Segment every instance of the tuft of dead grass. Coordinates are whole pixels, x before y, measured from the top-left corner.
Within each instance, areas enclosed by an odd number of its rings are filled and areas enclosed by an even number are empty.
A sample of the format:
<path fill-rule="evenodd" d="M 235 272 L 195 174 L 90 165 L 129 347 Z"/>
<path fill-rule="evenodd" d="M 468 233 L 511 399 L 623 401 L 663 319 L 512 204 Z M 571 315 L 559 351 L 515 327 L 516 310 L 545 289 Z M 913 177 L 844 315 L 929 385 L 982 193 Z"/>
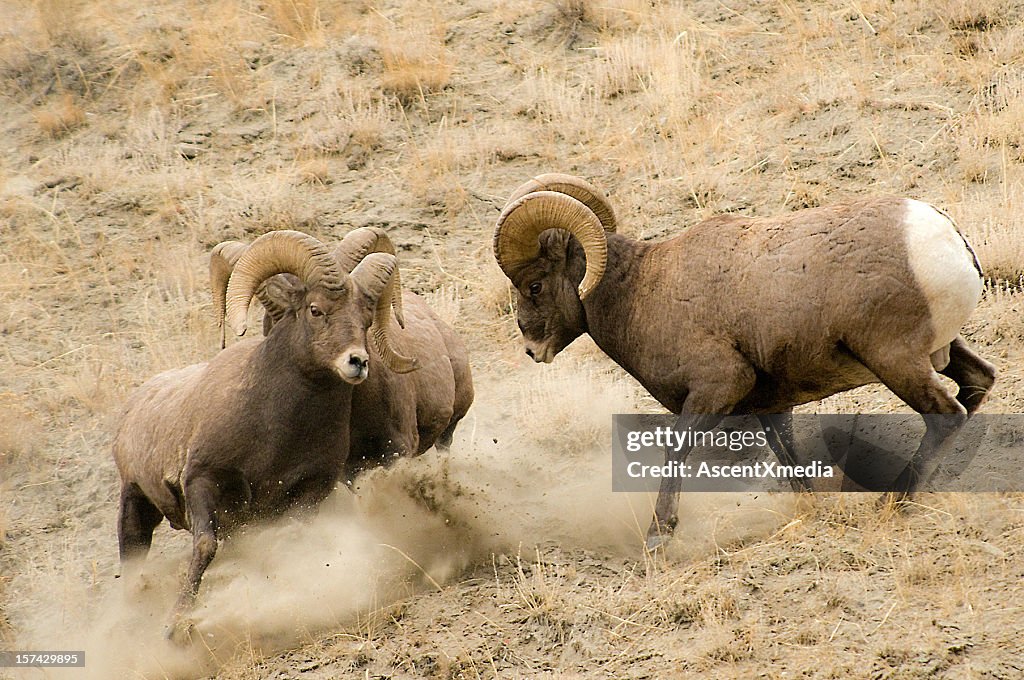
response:
<path fill-rule="evenodd" d="M 321 4 L 320 0 L 271 0 L 264 4 L 264 10 L 271 20 L 275 28 L 279 33 L 296 42 L 312 46 L 323 46 L 324 28 Z"/>
<path fill-rule="evenodd" d="M 31 409 L 25 397 L 11 392 L 0 393 L 0 470 L 8 469 L 18 457 L 31 455 L 42 446 L 43 427 Z"/>
<path fill-rule="evenodd" d="M 445 43 L 448 26 L 440 12 L 426 6 L 420 11 L 404 15 L 400 22 L 385 17 L 374 30 L 377 39 L 381 68 L 378 78 L 382 92 L 394 98 L 404 106 L 418 104 L 424 109 L 430 109 L 428 98 L 447 88 L 451 82 L 454 72 L 452 59 Z"/>
<path fill-rule="evenodd" d="M 1024 199 L 1024 175 L 1015 167 L 1004 165 L 1002 170 L 1006 175 L 1001 186 L 1002 200 L 994 200 L 990 197 L 969 199 L 959 206 L 957 221 L 974 250 L 987 278 L 991 283 L 1019 287 L 1024 283 L 1024 235 L 1018 226 L 1019 207 Z"/>
<path fill-rule="evenodd" d="M 39 31 L 51 45 L 83 45 L 87 40 L 81 23 L 82 13 L 89 3 L 82 0 L 70 0 L 66 2 L 61 0 L 36 0 L 31 3 Z"/>
<path fill-rule="evenodd" d="M 957 31 L 983 32 L 992 28 L 1003 22 L 1007 9 L 1006 3 L 990 0 L 973 1 L 969 0 L 943 0 L 932 5 L 932 9 L 937 17 L 952 30 Z"/>
<path fill-rule="evenodd" d="M 55 138 L 61 137 L 84 124 L 85 120 L 85 111 L 76 101 L 74 96 L 66 92 L 55 101 L 35 110 L 34 115 L 37 124 L 41 132 L 48 137 Z"/>
<path fill-rule="evenodd" d="M 384 69 L 380 77 L 381 86 L 384 92 L 393 95 L 401 102 L 406 105 L 416 102 L 426 103 L 427 96 L 440 91 L 448 85 L 453 73 L 442 49 L 432 47 L 384 49 L 382 56 Z"/>

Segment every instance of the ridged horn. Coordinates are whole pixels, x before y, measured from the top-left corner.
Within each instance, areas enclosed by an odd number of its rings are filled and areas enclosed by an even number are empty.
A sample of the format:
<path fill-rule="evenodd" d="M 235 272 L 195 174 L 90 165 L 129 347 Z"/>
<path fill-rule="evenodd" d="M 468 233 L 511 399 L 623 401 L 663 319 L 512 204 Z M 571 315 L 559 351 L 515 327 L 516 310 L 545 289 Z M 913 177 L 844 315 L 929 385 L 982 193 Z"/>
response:
<path fill-rule="evenodd" d="M 216 245 L 211 252 L 209 267 L 211 289 L 213 296 L 213 305 L 217 326 L 220 330 L 222 350 L 226 345 L 226 339 L 224 317 L 225 317 L 227 284 L 234 267 L 238 260 L 248 249 L 248 245 L 238 241 L 225 241 Z"/>
<path fill-rule="evenodd" d="M 420 367 L 417 359 L 399 354 L 393 348 L 389 334 L 392 300 L 396 287 L 397 261 L 394 255 L 385 253 L 370 253 L 351 271 L 351 276 L 358 286 L 369 294 L 378 296 L 372 323 L 368 333 L 370 340 L 385 366 L 396 373 L 407 373 Z"/>
<path fill-rule="evenodd" d="M 251 300 L 260 284 L 268 278 L 281 273 L 290 273 L 296 276 L 309 288 L 322 286 L 330 290 L 340 290 L 347 284 L 347 275 L 339 272 L 331 253 L 318 239 L 297 231 L 283 230 L 266 233 L 256 239 L 236 263 L 228 282 L 226 300 L 226 321 L 238 336 L 245 334 L 246 318 Z"/>
<path fill-rule="evenodd" d="M 349 232 L 333 252 L 341 271 L 350 272 L 368 255 L 372 253 L 385 253 L 397 256 L 396 249 L 385 231 L 378 227 L 362 227 Z M 402 303 L 400 272 L 396 265 L 394 273 L 394 280 L 392 294 L 392 305 L 396 319 L 401 327 L 405 327 L 404 315 Z"/>
<path fill-rule="evenodd" d="M 214 310 L 217 325 L 221 332 L 221 348 L 226 347 L 225 329 L 226 293 L 228 281 L 235 264 L 249 246 L 239 241 L 227 241 L 216 245 L 211 253 L 210 268 L 211 289 L 213 294 Z M 284 273 L 267 279 L 257 289 L 256 296 L 266 310 L 264 325 L 265 336 L 274 323 L 280 322 L 288 311 L 288 307 L 279 303 L 282 293 L 288 289 Z"/>
<path fill-rule="evenodd" d="M 569 195 L 585 204 L 599 219 L 605 231 L 609 233 L 615 233 L 617 224 L 614 211 L 606 194 L 594 185 L 582 178 L 571 175 L 559 173 L 546 173 L 537 176 L 520 185 L 512 194 L 508 200 L 506 205 L 530 193 L 541 191 L 555 191 Z"/>
<path fill-rule="evenodd" d="M 607 241 L 603 227 L 597 215 L 582 202 L 564 193 L 552 191 L 538 191 L 524 195 L 505 207 L 498 219 L 493 240 L 494 254 L 501 269 L 509 278 L 514 280 L 520 268 L 538 257 L 540 249 L 539 234 L 547 229 L 556 228 L 566 230 L 577 238 L 584 250 L 586 261 L 586 273 L 578 289 L 580 300 L 585 299 L 602 279 L 607 263 Z"/>

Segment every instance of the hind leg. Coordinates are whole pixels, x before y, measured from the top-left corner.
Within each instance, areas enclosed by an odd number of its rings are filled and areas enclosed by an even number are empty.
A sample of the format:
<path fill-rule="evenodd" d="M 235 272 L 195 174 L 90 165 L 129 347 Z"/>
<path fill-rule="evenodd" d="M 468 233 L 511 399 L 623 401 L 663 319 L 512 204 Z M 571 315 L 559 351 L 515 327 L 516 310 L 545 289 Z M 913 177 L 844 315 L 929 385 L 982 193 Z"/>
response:
<path fill-rule="evenodd" d="M 132 559 L 145 557 L 151 546 L 153 532 L 163 519 L 163 515 L 143 493 L 136 484 L 129 482 L 122 485 L 118 526 L 119 555 L 122 565 Z"/>
<path fill-rule="evenodd" d="M 781 464 L 786 465 L 796 465 L 804 463 L 797 456 L 793 435 L 792 416 L 792 408 L 780 414 L 763 414 L 756 416 L 765 432 L 769 446 L 775 454 Z M 789 481 L 794 491 L 812 490 L 810 482 L 805 478 L 794 478 Z"/>
<path fill-rule="evenodd" d="M 459 421 L 458 419 L 453 418 L 446 428 L 442 432 L 435 444 L 436 448 L 440 451 L 445 451 L 449 450 L 453 439 L 454 433 Z"/>
<path fill-rule="evenodd" d="M 955 398 L 964 406 L 969 416 L 977 411 L 988 395 L 995 381 L 996 371 L 993 365 L 976 354 L 959 335 L 949 346 L 950 355 L 948 365 L 939 372 L 953 380 L 960 388 Z"/>
<path fill-rule="evenodd" d="M 453 412 L 448 424 L 441 434 L 436 444 L 437 448 L 441 450 L 449 450 L 455 430 L 460 421 L 466 416 L 474 400 L 474 391 L 470 369 L 468 362 L 463 353 L 458 356 L 453 354 L 452 361 L 452 366 L 455 382 L 455 398 L 453 406 Z"/>
<path fill-rule="evenodd" d="M 459 423 L 468 411 L 471 405 L 473 397 L 471 386 L 464 388 L 455 405 L 453 414 L 447 426 L 442 432 L 435 445 L 439 450 L 446 451 L 450 448 L 456 428 Z"/>
<path fill-rule="evenodd" d="M 954 440 L 956 435 L 966 422 L 968 416 L 966 408 L 946 391 L 928 356 L 914 356 L 908 353 L 901 353 L 890 348 L 890 352 L 881 352 L 878 356 L 860 357 L 863 363 L 894 393 L 924 418 L 926 425 L 926 431 L 918 448 L 907 466 L 894 483 L 895 489 L 902 494 L 909 493 L 930 480 L 939 465 L 942 450 Z"/>

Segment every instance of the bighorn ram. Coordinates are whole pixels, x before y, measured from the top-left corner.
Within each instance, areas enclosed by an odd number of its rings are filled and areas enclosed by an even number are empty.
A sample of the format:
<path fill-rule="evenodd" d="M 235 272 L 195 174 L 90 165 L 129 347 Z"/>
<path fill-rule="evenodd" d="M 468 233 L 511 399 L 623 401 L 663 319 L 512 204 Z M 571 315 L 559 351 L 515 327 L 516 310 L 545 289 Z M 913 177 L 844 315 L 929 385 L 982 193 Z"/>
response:
<path fill-rule="evenodd" d="M 227 320 L 241 335 L 252 296 L 263 280 L 285 271 L 299 279 L 287 313 L 265 339 L 240 342 L 220 352 L 209 362 L 161 373 L 137 389 L 128 400 L 112 449 L 122 482 L 118 534 L 122 565 L 149 552 L 154 528 L 166 517 L 173 528 L 192 531 L 193 550 L 187 578 L 174 610 L 175 620 L 193 603 L 203 574 L 216 553 L 218 535 L 246 521 L 310 508 L 327 496 L 344 470 L 353 386 L 367 379 L 369 356 L 366 349 L 367 328 L 373 323 L 379 331 L 373 336 L 381 355 L 402 363 L 411 361 L 390 349 L 388 331 L 395 258 L 387 254 L 371 254 L 348 274 L 340 271 L 328 249 L 314 238 L 294 231 L 277 231 L 259 237 L 236 264 L 227 287 Z"/>
<path fill-rule="evenodd" d="M 418 370 L 408 373 L 403 366 L 397 370 L 375 370 L 382 360 L 372 345 L 370 349 L 370 373 L 366 380 L 353 390 L 347 474 L 350 480 L 358 471 L 403 455 L 419 455 L 435 444 L 444 450 L 450 445 L 455 428 L 472 404 L 474 394 L 467 352 L 461 340 L 450 327 L 438 318 L 422 298 L 411 292 L 401 292 L 396 268 L 394 309 L 399 326 L 391 325 L 389 331 L 390 347 L 417 362 Z M 339 271 L 350 271 L 369 254 L 376 252 L 396 253 L 387 233 L 378 228 L 358 228 L 347 234 L 333 252 Z M 256 293 L 265 308 L 264 329 L 265 335 L 293 309 L 290 303 L 300 284 L 292 274 L 281 274 L 268 279 Z M 215 245 L 210 262 L 211 284 L 218 323 L 222 324 L 227 284 L 232 268 L 249 246 L 235 240 Z"/>
<path fill-rule="evenodd" d="M 589 333 L 599 347 L 690 428 L 710 429 L 726 414 L 755 414 L 783 435 L 768 442 L 784 464 L 794 460 L 788 418 L 791 407 L 872 382 L 882 382 L 918 413 L 928 414 L 924 439 L 896 486 L 909 492 L 935 472 L 937 452 L 979 407 L 995 381 L 995 368 L 969 348 L 958 333 L 982 295 L 982 275 L 973 251 L 947 215 L 920 201 L 893 197 L 864 199 L 772 217 L 717 216 L 693 226 L 680 235 L 659 243 L 638 242 L 615 233 L 615 215 L 605 194 L 585 181 L 568 175 L 548 174 L 530 180 L 515 191 L 498 219 L 494 236 L 495 258 L 518 292 L 518 320 L 529 356 L 546 363 L 582 333 Z M 653 549 L 671 534 L 677 522 L 679 477 L 663 478 L 647 543 Z M 955 400 L 946 390 L 937 373 L 948 376 L 960 386 Z M 665 462 L 682 462 L 690 450 L 684 447 Z"/>

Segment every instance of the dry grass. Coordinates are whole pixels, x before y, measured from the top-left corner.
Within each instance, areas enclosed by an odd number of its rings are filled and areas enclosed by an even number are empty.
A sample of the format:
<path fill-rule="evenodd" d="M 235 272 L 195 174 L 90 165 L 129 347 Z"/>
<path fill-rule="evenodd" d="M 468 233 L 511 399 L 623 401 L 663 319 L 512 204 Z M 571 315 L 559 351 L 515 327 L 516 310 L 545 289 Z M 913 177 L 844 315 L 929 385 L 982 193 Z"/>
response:
<path fill-rule="evenodd" d="M 404 104 L 419 102 L 425 106 L 427 96 L 440 91 L 450 82 L 451 70 L 443 49 L 439 44 L 429 44 L 422 45 L 404 46 L 385 49 L 382 54 L 384 70 L 381 76 L 381 87 L 385 93 L 393 95 Z"/>
<path fill-rule="evenodd" d="M 416 598 L 379 634 L 377 647 L 326 655 L 312 647 L 296 652 L 297 660 L 334 656 L 338 670 L 382 661 L 428 674 L 439 668 L 472 676 L 508 675 L 515 668 L 541 667 L 567 654 L 612 677 L 671 664 L 683 677 L 746 677 L 765 667 L 763 659 L 771 659 L 776 672 L 794 672 L 820 662 L 822 655 L 830 656 L 827 672 L 840 677 L 870 677 L 901 669 L 912 674 L 940 667 L 955 667 L 968 642 L 960 626 L 948 623 L 966 598 L 979 606 L 985 596 L 969 585 L 982 574 L 1000 580 L 1013 573 L 1004 549 L 1013 529 L 1004 524 L 987 530 L 972 525 L 971 537 L 937 564 L 895 550 L 915 532 L 929 530 L 939 541 L 963 531 L 963 513 L 1002 507 L 999 499 L 945 503 L 913 515 L 869 519 L 874 500 L 839 496 L 815 504 L 770 536 L 722 548 L 683 567 L 677 565 L 639 569 L 634 565 L 604 562 L 605 577 L 596 579 L 598 560 L 589 552 L 568 552 L 552 547 L 500 557 L 470 580 L 462 596 L 475 604 L 468 622 L 445 608 L 459 607 L 442 593 Z M 405 630 L 405 621 L 433 619 L 430 653 L 395 633 Z M 919 625 L 914 610 L 924 602 L 932 621 Z M 892 634 L 896 631 L 912 631 L 912 638 Z M 847 534 L 850 541 L 832 539 Z"/>
<path fill-rule="evenodd" d="M 40 425 L 32 412 L 25 404 L 24 396 L 9 392 L 0 394 L 0 441 L 0 470 L 7 469 L 7 471 L 19 456 L 30 456 L 40 448 L 42 443 L 42 435 Z"/>
<path fill-rule="evenodd" d="M 200 97 L 212 94 L 222 95 L 238 109 L 262 108 L 265 102 L 267 82 L 256 65 L 252 49 L 264 32 L 254 16 L 239 4 L 231 2 L 215 2 L 194 15 L 176 47 L 176 61 L 188 76 L 184 83 Z"/>
<path fill-rule="evenodd" d="M 628 408 L 634 398 L 632 385 L 622 384 L 620 390 L 610 390 L 604 384 L 605 376 L 596 372 L 588 373 L 587 361 L 577 362 L 571 352 L 565 360 L 576 364 L 574 373 L 567 375 L 562 371 L 542 371 L 535 381 L 525 386 L 510 386 L 511 403 L 518 405 L 513 410 L 517 427 L 523 431 L 534 433 L 535 438 L 546 448 L 557 451 L 568 460 L 601 447 L 607 440 L 612 415 L 623 411 L 624 407 L 631 413 L 636 407 Z M 577 392 L 590 396 L 587 409 L 582 413 L 576 401 L 569 399 L 552 403 L 550 395 Z"/>
<path fill-rule="evenodd" d="M 537 172 L 566 171 L 589 177 L 610 193 L 626 235 L 657 240 L 717 211 L 772 214 L 870 193 L 900 193 L 932 202 L 954 215 L 988 273 L 991 284 L 965 335 L 1002 370 L 988 412 L 1024 410 L 1024 238 L 1019 217 L 1024 200 L 1024 6 L 997 0 L 654 3 L 631 0 L 536 0 L 515 4 L 329 2 L 322 0 L 171 2 L 16 0 L 0 6 L 0 98 L 5 108 L 0 165 L 0 434 L 0 639 L 19 639 L 46 605 L 10 593 L 46 593 L 51 579 L 75 608 L 92 609 L 113 589 L 116 474 L 107 452 L 114 417 L 128 390 L 157 371 L 207 359 L 215 348 L 204 257 L 216 242 L 291 227 L 334 241 L 355 226 L 384 226 L 401 245 L 402 278 L 460 331 L 472 351 L 481 405 L 466 421 L 464 447 L 498 454 L 462 481 L 481 481 L 480 497 L 507 511 L 492 524 L 479 520 L 481 536 L 532 528 L 528 540 L 456 569 L 440 591 L 370 608 L 345 631 L 323 638 L 304 632 L 311 646 L 265 660 L 252 640 L 224 667 L 223 677 L 291 676 L 315 666 L 328 675 L 408 675 L 414 677 L 657 677 L 669 663 L 683 677 L 752 677 L 762 673 L 843 677 L 1015 677 L 1024 671 L 1009 653 L 1020 607 L 1020 498 L 936 496 L 901 514 L 861 497 L 818 495 L 790 506 L 749 499 L 690 501 L 679 553 L 664 562 L 636 560 L 647 509 L 629 514 L 616 497 L 557 485 L 541 472 L 605 468 L 588 454 L 605 446 L 609 413 L 657 407 L 590 342 L 579 340 L 551 368 L 526 365 L 512 311 L 513 293 L 489 254 L 492 223 L 510 190 Z M 887 390 L 870 386 L 804 409 L 888 412 L 904 408 Z M 628 523 L 629 547 L 615 553 L 602 532 Z M 458 447 L 446 464 L 467 465 Z"/>
<path fill-rule="evenodd" d="M 324 27 L 321 4 L 318 0 L 274 0 L 266 4 L 266 13 L 279 33 L 296 42 L 313 46 L 322 46 L 324 37 Z"/>
<path fill-rule="evenodd" d="M 75 101 L 74 97 L 70 94 L 66 94 L 49 106 L 38 109 L 34 112 L 35 119 L 40 130 L 44 135 L 54 138 L 61 137 L 85 122 L 85 112 Z"/>

